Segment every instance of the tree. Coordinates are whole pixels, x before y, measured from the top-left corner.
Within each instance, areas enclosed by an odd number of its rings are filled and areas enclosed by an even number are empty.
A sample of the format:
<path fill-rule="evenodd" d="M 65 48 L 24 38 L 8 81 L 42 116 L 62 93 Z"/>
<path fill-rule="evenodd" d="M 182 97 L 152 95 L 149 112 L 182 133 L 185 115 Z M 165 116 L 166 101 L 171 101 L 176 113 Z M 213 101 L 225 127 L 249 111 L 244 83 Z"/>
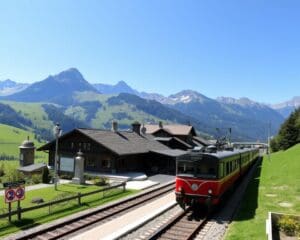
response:
<path fill-rule="evenodd" d="M 286 121 L 282 124 L 278 134 L 271 142 L 271 147 L 273 151 L 284 150 L 285 150 L 300 142 L 300 107 L 293 112 L 292 112 Z"/>

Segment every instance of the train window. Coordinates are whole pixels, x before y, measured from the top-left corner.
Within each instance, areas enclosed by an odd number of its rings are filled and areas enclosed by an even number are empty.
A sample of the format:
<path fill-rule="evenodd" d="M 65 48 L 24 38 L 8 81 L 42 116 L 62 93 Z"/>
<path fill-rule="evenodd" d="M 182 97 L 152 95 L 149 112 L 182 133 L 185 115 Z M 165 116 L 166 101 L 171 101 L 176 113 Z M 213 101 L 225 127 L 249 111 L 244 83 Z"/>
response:
<path fill-rule="evenodd" d="M 219 166 L 219 178 L 222 178 L 224 175 L 224 167 L 223 163 L 220 163 Z"/>
<path fill-rule="evenodd" d="M 210 178 L 216 178 L 217 176 L 216 165 L 214 163 L 207 161 L 201 161 L 201 162 L 197 164 L 196 171 L 196 175 L 197 177 Z"/>
<path fill-rule="evenodd" d="M 177 171 L 177 175 L 190 175 L 194 176 L 195 169 L 193 163 L 191 162 L 178 161 Z"/>
<path fill-rule="evenodd" d="M 229 162 L 226 162 L 226 175 L 228 175 L 230 173 Z"/>

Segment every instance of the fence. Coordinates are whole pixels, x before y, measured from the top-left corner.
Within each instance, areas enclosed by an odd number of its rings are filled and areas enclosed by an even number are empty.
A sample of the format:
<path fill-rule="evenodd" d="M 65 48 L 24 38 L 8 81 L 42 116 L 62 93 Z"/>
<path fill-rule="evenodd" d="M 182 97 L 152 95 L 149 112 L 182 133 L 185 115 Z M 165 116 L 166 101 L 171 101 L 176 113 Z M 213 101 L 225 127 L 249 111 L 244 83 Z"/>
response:
<path fill-rule="evenodd" d="M 126 182 L 121 182 L 123 183 L 115 184 L 112 186 L 107 187 L 97 190 L 86 193 L 83 193 L 83 194 L 79 192 L 77 195 L 68 197 L 61 199 L 53 201 L 48 202 L 46 203 L 42 203 L 36 206 L 28 207 L 24 208 L 18 207 L 17 210 L 14 210 L 4 214 L 0 214 L 0 219 L 8 217 L 9 221 L 11 218 L 11 216 L 16 215 L 18 216 L 18 220 L 21 220 L 21 214 L 25 212 L 27 212 L 46 207 L 49 207 L 49 211 L 50 211 L 50 207 L 53 205 L 65 202 L 77 199 L 78 203 L 78 205 L 81 205 L 81 198 L 91 195 L 103 192 L 103 197 L 106 191 L 117 188 L 122 187 L 124 192 L 126 188 Z"/>

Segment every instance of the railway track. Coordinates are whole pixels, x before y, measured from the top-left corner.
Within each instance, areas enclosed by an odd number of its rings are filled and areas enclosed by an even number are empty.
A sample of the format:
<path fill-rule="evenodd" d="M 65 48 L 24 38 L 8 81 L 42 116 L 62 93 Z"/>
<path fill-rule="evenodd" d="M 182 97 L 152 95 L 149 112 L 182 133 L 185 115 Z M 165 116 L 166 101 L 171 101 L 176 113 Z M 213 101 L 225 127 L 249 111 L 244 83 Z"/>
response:
<path fill-rule="evenodd" d="M 163 240 L 190 240 L 194 238 L 204 226 L 207 222 L 207 214 L 196 215 L 190 208 L 185 211 L 180 213 L 175 216 L 168 222 L 145 239 L 150 240 L 154 240 L 158 239 Z"/>
<path fill-rule="evenodd" d="M 162 186 L 137 195 L 118 202 L 102 208 L 79 216 L 57 224 L 51 225 L 51 226 L 34 231 L 29 231 L 20 236 L 13 236 L 12 238 L 8 237 L 7 239 L 25 240 L 26 239 L 44 240 L 61 239 L 62 237 L 67 238 L 67 236 L 96 224 L 99 225 L 126 213 L 156 199 L 169 192 L 174 190 L 174 181 L 173 183 L 169 183 Z"/>

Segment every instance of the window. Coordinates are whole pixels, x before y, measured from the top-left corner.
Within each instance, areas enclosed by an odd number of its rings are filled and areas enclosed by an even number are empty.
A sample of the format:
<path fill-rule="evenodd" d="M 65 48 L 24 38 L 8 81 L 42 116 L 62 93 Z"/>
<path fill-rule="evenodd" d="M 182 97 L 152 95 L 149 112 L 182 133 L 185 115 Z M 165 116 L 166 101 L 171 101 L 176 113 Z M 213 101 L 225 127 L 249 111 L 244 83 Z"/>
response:
<path fill-rule="evenodd" d="M 227 176 L 230 172 L 230 169 L 229 162 L 226 162 L 226 174 Z"/>
<path fill-rule="evenodd" d="M 224 175 L 224 167 L 223 163 L 220 163 L 219 166 L 219 178 L 222 178 Z"/>
<path fill-rule="evenodd" d="M 95 159 L 91 158 L 87 158 L 86 156 L 86 164 L 87 168 L 95 168 L 96 166 L 96 164 Z"/>
<path fill-rule="evenodd" d="M 204 159 L 206 160 L 202 160 L 196 163 L 196 175 L 197 177 L 210 178 L 216 178 L 217 176 L 217 165 L 210 159 Z"/>
<path fill-rule="evenodd" d="M 190 162 L 178 161 L 177 172 L 178 175 L 185 175 L 194 176 L 194 166 L 192 162 Z"/>

